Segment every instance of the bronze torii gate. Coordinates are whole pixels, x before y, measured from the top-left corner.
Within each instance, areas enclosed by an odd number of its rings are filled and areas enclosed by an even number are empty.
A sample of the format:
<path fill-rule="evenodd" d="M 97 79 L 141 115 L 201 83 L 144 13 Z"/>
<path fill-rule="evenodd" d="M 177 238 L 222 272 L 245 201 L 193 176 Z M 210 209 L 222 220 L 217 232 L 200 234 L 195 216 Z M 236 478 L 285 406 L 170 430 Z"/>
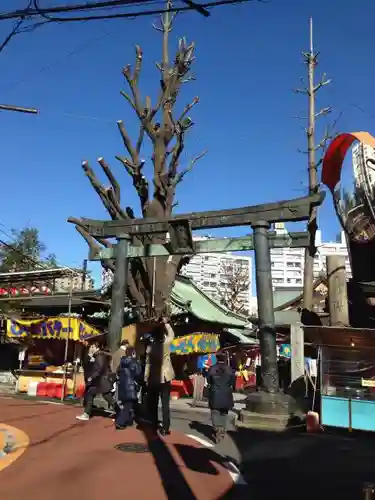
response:
<path fill-rule="evenodd" d="M 311 245 L 309 233 L 292 233 L 285 237 L 280 238 L 269 232 L 270 224 L 276 222 L 294 222 L 308 220 L 312 207 L 321 205 L 326 193 L 320 192 L 305 197 L 272 203 L 226 210 L 199 212 L 175 215 L 167 219 L 142 219 L 103 221 L 84 218 L 83 222 L 87 227 L 90 235 L 104 238 L 117 237 L 118 243 L 115 248 L 103 250 L 97 255 L 90 255 L 89 260 L 98 260 L 116 257 L 116 267 L 112 290 L 112 303 L 109 327 L 109 338 L 111 349 L 116 349 L 120 340 L 124 314 L 124 301 L 127 285 L 128 262 L 129 258 L 144 256 L 170 255 L 203 253 L 209 251 L 231 251 L 255 250 L 256 286 L 258 302 L 259 335 L 262 360 L 262 372 L 264 388 L 268 393 L 277 393 L 279 389 L 278 380 L 276 339 L 270 253 L 270 247 L 281 246 L 307 247 Z M 192 230 L 251 225 L 253 232 L 253 237 L 210 240 L 206 242 L 193 242 Z M 169 232 L 170 242 L 164 245 L 146 245 L 142 247 L 131 245 L 130 241 L 132 237 L 140 235 L 149 235 Z"/>

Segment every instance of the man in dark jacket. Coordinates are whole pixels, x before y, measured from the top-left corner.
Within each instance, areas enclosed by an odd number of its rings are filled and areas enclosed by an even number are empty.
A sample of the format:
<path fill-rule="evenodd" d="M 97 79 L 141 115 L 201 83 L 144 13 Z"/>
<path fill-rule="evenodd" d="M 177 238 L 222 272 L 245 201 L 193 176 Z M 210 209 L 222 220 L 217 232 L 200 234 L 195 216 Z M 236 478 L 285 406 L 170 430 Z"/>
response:
<path fill-rule="evenodd" d="M 233 370 L 226 364 L 226 357 L 224 353 L 217 353 L 217 363 L 209 369 L 207 377 L 208 387 L 208 397 L 216 443 L 223 439 L 227 430 L 229 410 L 233 408 L 233 393 L 236 379 Z"/>
<path fill-rule="evenodd" d="M 88 376 L 85 382 L 86 386 L 84 398 L 84 413 L 76 417 L 79 420 L 87 421 L 91 417 L 94 399 L 100 393 L 110 406 L 114 407 L 115 402 L 112 394 L 113 382 L 111 382 L 109 375 L 111 358 L 110 354 L 100 349 L 98 342 L 91 345 L 89 350 L 90 366 L 87 372 Z"/>
<path fill-rule="evenodd" d="M 118 381 L 118 410 L 116 414 L 116 429 L 124 429 L 128 426 L 132 426 L 135 416 L 135 407 L 137 402 L 140 385 L 142 371 L 140 362 L 137 360 L 135 347 L 128 346 L 121 360 L 117 371 Z"/>

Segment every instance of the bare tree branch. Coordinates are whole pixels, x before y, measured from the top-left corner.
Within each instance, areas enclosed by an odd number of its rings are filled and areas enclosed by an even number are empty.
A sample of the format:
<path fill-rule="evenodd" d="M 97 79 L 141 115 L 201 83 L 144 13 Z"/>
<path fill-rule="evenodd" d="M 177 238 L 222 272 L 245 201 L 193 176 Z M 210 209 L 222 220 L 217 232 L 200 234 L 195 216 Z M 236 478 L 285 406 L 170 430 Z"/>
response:
<path fill-rule="evenodd" d="M 319 112 L 315 114 L 315 118 L 321 117 L 322 116 L 326 116 L 332 112 L 332 106 L 327 106 L 329 107 L 322 108 Z"/>
<path fill-rule="evenodd" d="M 106 248 L 112 248 L 113 246 L 111 242 L 103 238 L 90 236 L 88 232 L 88 228 L 84 225 L 80 219 L 73 217 L 69 217 L 67 221 L 75 225 L 77 230 L 84 238 L 92 249 L 99 250 L 101 248 L 98 243 Z"/>
<path fill-rule="evenodd" d="M 189 112 L 195 105 L 199 103 L 199 98 L 200 97 L 196 96 L 191 103 L 186 106 L 183 111 L 178 120 L 179 123 L 182 124 L 182 121 Z"/>
<path fill-rule="evenodd" d="M 301 154 L 308 154 L 308 151 L 306 150 L 302 150 L 301 148 L 297 148 L 297 152 Z"/>
<path fill-rule="evenodd" d="M 315 149 L 316 151 L 320 150 L 321 154 L 319 159 L 316 165 L 317 168 L 321 165 L 323 161 L 324 155 L 328 146 L 328 143 L 334 138 L 337 133 L 336 126 L 342 115 L 342 113 L 340 113 L 336 119 L 335 119 L 325 127 L 325 132 L 323 138 L 320 142 L 316 147 Z"/>
<path fill-rule="evenodd" d="M 324 86 L 330 84 L 332 80 L 326 78 L 326 74 L 324 73 L 322 77 L 322 78 L 318 84 L 314 86 L 314 93 L 315 93 L 319 90 Z"/>
<path fill-rule="evenodd" d="M 174 185 L 176 185 L 181 182 L 187 173 L 191 171 L 194 166 L 199 160 L 205 156 L 208 151 L 208 148 L 201 153 L 193 158 L 186 169 L 177 174 L 177 175 L 174 181 Z"/>
<path fill-rule="evenodd" d="M 110 182 L 113 189 L 114 197 L 118 204 L 120 204 L 121 200 L 121 193 L 120 186 L 113 174 L 110 168 L 103 158 L 99 157 L 97 160 L 98 162 L 101 166 L 108 179 Z"/>
<path fill-rule="evenodd" d="M 331 125 L 326 128 L 326 132 L 321 140 L 318 144 L 310 145 L 308 150 L 304 150 L 298 147 L 297 151 L 302 154 L 309 154 L 312 147 L 314 152 L 319 151 L 324 152 L 328 143 L 332 138 L 332 133 L 329 133 L 328 130 L 334 128 L 338 120 L 334 120 Z M 309 88 L 298 89 L 294 89 L 293 92 L 298 93 L 302 93 L 309 96 L 309 100 L 319 89 L 332 82 L 327 78 L 325 73 L 324 73 L 319 83 L 312 86 L 313 91 L 311 93 Z M 318 62 L 317 60 L 318 54 L 313 54 L 309 53 L 303 53 L 303 56 L 307 65 L 312 64 L 314 68 Z M 313 114 L 315 121 L 315 119 L 329 115 L 333 110 L 332 106 L 323 107 L 319 112 Z M 305 128 L 306 133 L 308 138 L 314 137 L 315 129 L 315 124 L 313 132 L 310 128 Z M 322 163 L 322 159 L 317 160 L 319 161 L 314 160 L 314 170 Z M 306 117 L 297 115 L 295 118 L 309 120 L 309 117 Z M 304 81 L 302 77 L 300 81 Z"/>
<path fill-rule="evenodd" d="M 247 266 L 240 265 L 236 262 L 228 264 L 223 264 L 221 267 L 220 277 L 221 281 L 221 286 L 218 291 L 221 303 L 230 310 L 237 313 L 243 312 L 245 308 L 244 298 L 243 296 L 244 292 L 248 292 L 250 283 L 249 278 L 249 270 Z"/>
<path fill-rule="evenodd" d="M 92 186 L 97 193 L 102 202 L 112 219 L 116 219 L 118 215 L 118 211 L 111 201 L 109 200 L 108 196 L 107 191 L 101 183 L 100 183 L 93 170 L 89 165 L 88 161 L 84 161 L 82 164 L 82 167 Z"/>

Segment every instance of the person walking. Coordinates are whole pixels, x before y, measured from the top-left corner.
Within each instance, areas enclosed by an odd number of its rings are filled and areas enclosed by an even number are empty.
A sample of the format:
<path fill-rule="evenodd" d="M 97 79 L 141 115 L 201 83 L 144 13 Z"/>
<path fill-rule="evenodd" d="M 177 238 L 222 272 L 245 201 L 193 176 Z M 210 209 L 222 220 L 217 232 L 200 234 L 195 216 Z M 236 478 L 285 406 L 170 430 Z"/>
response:
<path fill-rule="evenodd" d="M 118 381 L 117 398 L 117 406 L 118 408 L 116 413 L 115 424 L 116 429 L 120 430 L 132 425 L 134 421 L 136 411 L 136 407 L 140 385 L 141 371 L 141 365 L 136 356 L 136 351 L 134 347 L 128 346 L 124 352 L 124 356 L 121 358 L 117 372 Z"/>
<path fill-rule="evenodd" d="M 142 338 L 143 344 L 143 349 L 141 349 L 140 357 L 141 373 L 141 384 L 140 391 L 138 401 L 140 402 L 137 406 L 138 419 L 141 419 L 148 422 L 148 414 L 147 391 L 147 384 L 145 379 L 145 375 L 147 356 L 147 349 L 150 344 L 151 340 L 150 339 L 151 335 L 147 334 Z"/>
<path fill-rule="evenodd" d="M 175 376 L 170 355 L 170 347 L 175 335 L 172 327 L 167 319 L 163 318 L 161 323 L 153 332 L 153 341 L 147 348 L 146 354 L 145 375 L 145 381 L 147 385 L 147 400 L 149 416 L 154 430 L 158 431 L 158 408 L 159 398 L 161 399 L 162 411 L 162 427 L 159 432 L 163 435 L 170 435 L 170 394 L 171 382 Z"/>
<path fill-rule="evenodd" d="M 115 402 L 112 394 L 113 384 L 109 378 L 111 358 L 110 354 L 100 348 L 99 343 L 95 342 L 89 347 L 89 355 L 90 361 L 87 368 L 87 377 L 85 381 L 86 387 L 84 397 L 84 410 L 83 414 L 76 416 L 77 420 L 87 421 L 91 418 L 94 399 L 97 395 L 101 394 L 110 407 L 115 407 Z"/>
<path fill-rule="evenodd" d="M 236 379 L 235 374 L 232 369 L 228 366 L 225 353 L 218 353 L 216 357 L 217 363 L 209 369 L 207 377 L 209 407 L 211 411 L 211 416 L 215 440 L 218 443 L 223 439 L 227 431 L 229 410 L 232 409 L 234 403 L 233 398 L 233 393 Z"/>
<path fill-rule="evenodd" d="M 129 345 L 129 341 L 125 339 L 121 341 L 119 349 L 118 349 L 113 353 L 112 358 L 111 365 L 111 369 L 114 374 L 116 374 L 120 365 L 120 360 L 121 362 L 122 357 L 126 355 L 126 350 Z"/>

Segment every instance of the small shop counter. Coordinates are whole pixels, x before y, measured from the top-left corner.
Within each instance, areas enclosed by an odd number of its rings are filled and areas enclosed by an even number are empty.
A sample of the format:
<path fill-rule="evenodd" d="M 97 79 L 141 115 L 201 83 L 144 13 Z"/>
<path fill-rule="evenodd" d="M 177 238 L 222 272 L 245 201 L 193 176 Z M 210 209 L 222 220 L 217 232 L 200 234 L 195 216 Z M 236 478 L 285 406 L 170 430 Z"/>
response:
<path fill-rule="evenodd" d="M 342 349 L 331 347 L 322 347 L 322 353 L 321 378 L 322 382 L 321 393 L 321 421 L 323 425 L 354 430 L 375 431 L 375 351 L 358 349 L 353 346 L 352 348 Z"/>
<path fill-rule="evenodd" d="M 58 397 L 57 390 L 61 392 L 62 388 L 64 375 L 62 369 L 57 369 L 54 373 L 48 370 L 38 369 L 15 370 L 15 372 L 18 378 L 17 385 L 17 392 L 22 393 L 27 393 L 30 395 L 36 395 L 54 397 Z M 83 373 L 79 373 L 74 374 L 71 370 L 66 372 L 65 383 L 65 393 L 68 395 L 73 395 L 78 392 L 84 384 L 84 380 Z"/>
<path fill-rule="evenodd" d="M 44 396 L 56 398 L 61 398 L 66 395 L 81 395 L 84 385 L 84 377 L 81 371 L 73 372 L 73 363 L 83 358 L 88 341 L 99 338 L 103 333 L 76 317 L 57 317 L 33 319 L 27 320 L 11 319 L 7 320 L 7 336 L 23 344 L 24 349 L 22 357 L 19 357 L 21 368 L 15 372 L 18 378 L 17 387 L 17 392 L 27 393 L 31 396 Z M 64 367 L 67 367 L 66 375 L 64 378 Z"/>
<path fill-rule="evenodd" d="M 329 394 L 323 394 L 321 400 L 322 425 L 356 430 L 375 431 L 375 394 L 356 390 L 340 391 L 343 395 Z"/>

